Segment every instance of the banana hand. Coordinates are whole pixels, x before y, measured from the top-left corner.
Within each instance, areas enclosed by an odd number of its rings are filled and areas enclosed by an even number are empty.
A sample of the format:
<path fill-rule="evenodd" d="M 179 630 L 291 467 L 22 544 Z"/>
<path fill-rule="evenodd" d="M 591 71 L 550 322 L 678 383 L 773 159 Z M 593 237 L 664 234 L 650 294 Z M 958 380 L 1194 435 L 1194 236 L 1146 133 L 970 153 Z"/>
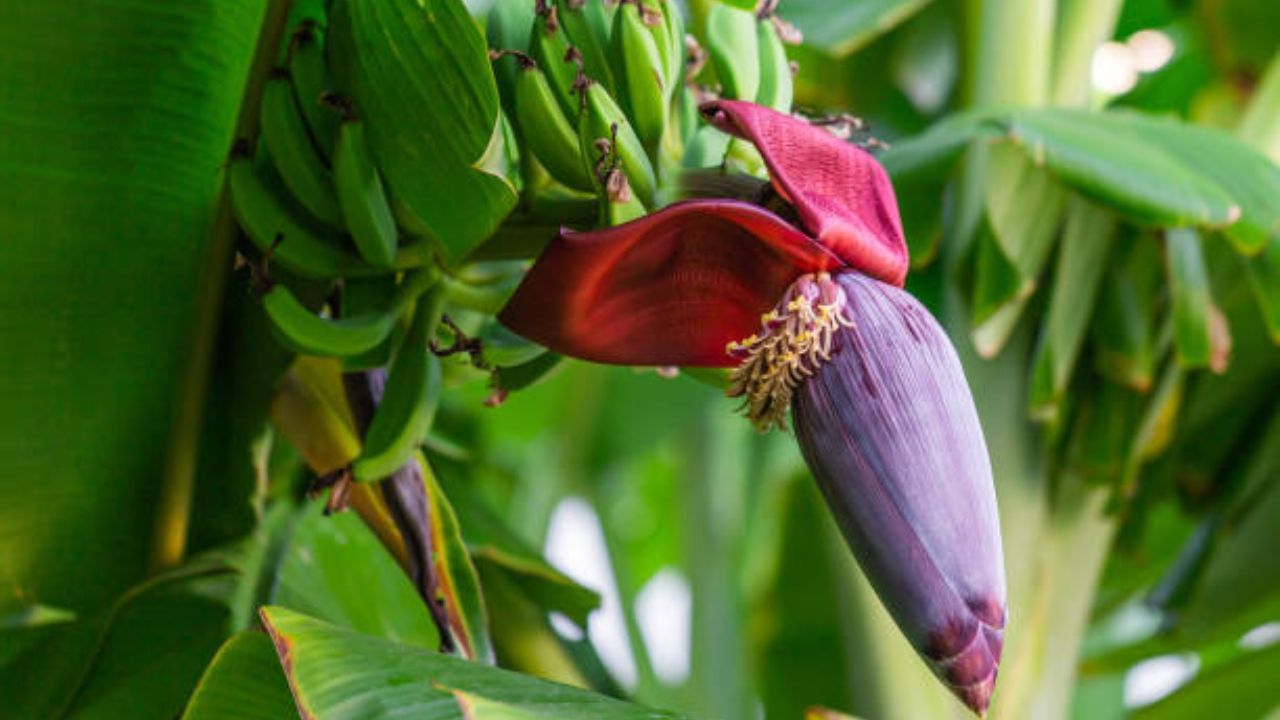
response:
<path fill-rule="evenodd" d="M 379 267 L 389 267 L 393 264 L 398 241 L 398 228 L 381 179 L 365 139 L 363 122 L 354 117 L 349 117 L 340 126 L 333 156 L 333 173 L 338 201 L 346 224 L 362 257 L 372 265 Z"/>
<path fill-rule="evenodd" d="M 755 101 L 760 83 L 759 56 L 755 14 L 720 3 L 713 3 L 706 17 L 706 31 L 709 51 L 714 68 L 720 80 L 725 97 L 740 100 Z"/>
<path fill-rule="evenodd" d="M 360 257 L 341 248 L 336 234 L 329 230 L 318 228 L 312 219 L 300 216 L 281 195 L 283 191 L 272 187 L 265 181 L 254 160 L 241 151 L 233 155 L 228 168 L 228 179 L 233 212 L 238 222 L 255 246 L 274 263 L 278 263 L 290 271 L 309 278 L 329 279 L 347 276 L 366 276 L 380 274 L 386 271 L 368 266 Z"/>

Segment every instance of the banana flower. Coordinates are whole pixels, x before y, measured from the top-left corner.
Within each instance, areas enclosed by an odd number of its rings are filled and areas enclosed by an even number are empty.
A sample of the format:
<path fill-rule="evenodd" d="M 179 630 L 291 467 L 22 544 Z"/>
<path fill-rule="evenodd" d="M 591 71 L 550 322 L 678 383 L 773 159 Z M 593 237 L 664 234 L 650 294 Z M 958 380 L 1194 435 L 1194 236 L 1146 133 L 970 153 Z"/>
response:
<path fill-rule="evenodd" d="M 886 173 L 870 154 L 807 122 L 748 102 L 715 101 L 701 107 L 709 123 L 756 146 L 769 172 L 773 198 L 762 204 L 724 198 L 682 201 L 627 224 L 590 232 L 561 231 L 541 255 L 499 317 L 509 328 L 557 352 L 600 363 L 732 368 L 730 394 L 742 397 L 747 415 L 758 428 L 783 427 L 790 409 L 798 445 L 859 564 L 902 631 L 939 679 L 973 711 L 986 714 L 1001 655 L 1006 603 L 1001 541 L 989 459 L 969 388 L 954 349 L 937 321 L 902 288 L 909 262 L 895 196 Z"/>

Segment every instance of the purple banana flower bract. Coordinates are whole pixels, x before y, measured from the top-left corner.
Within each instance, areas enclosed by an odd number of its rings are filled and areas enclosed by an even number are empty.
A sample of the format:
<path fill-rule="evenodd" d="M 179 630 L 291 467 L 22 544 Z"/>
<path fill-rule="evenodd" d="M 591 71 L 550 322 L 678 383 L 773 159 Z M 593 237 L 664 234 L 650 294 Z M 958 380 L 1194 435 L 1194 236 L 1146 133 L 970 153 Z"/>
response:
<path fill-rule="evenodd" d="M 859 562 L 897 623 L 938 676 L 975 711 L 985 709 L 995 680 L 1005 621 L 1005 587 L 998 519 L 985 443 L 965 378 L 954 349 L 933 317 L 907 292 L 855 273 L 842 273 L 835 280 L 843 287 L 853 325 L 837 332 L 832 358 L 795 392 L 792 408 L 796 435 L 804 455 Z"/>

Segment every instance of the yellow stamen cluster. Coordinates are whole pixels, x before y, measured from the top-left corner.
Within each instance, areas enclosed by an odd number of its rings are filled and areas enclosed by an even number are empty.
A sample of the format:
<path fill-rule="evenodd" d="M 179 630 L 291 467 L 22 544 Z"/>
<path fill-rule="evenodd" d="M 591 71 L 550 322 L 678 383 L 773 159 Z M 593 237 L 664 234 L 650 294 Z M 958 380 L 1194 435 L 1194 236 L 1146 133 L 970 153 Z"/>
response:
<path fill-rule="evenodd" d="M 794 392 L 803 380 L 813 375 L 822 363 L 830 360 L 834 335 L 842 327 L 852 327 L 854 323 L 847 313 L 845 292 L 825 273 L 803 276 L 793 284 L 777 307 L 762 316 L 762 331 L 740 341 L 729 343 L 725 350 L 729 355 L 744 358 L 732 374 L 729 395 L 744 397 L 742 409 L 756 428 L 762 432 L 772 426 L 785 429 L 785 418 Z"/>

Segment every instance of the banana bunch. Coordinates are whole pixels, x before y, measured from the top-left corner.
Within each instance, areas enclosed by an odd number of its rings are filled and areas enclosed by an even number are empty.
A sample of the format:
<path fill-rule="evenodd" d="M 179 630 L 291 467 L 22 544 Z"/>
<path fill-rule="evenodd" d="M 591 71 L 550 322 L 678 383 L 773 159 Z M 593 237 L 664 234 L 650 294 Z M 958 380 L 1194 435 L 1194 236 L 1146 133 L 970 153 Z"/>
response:
<path fill-rule="evenodd" d="M 527 170 L 525 184 L 530 206 L 536 209 L 549 198 L 593 198 L 600 208 L 597 217 L 601 223 L 617 223 L 662 205 L 665 197 L 665 175 L 678 168 L 678 151 L 683 142 L 678 121 L 684 78 L 684 26 L 673 0 L 498 0 L 489 18 L 488 33 L 503 102 L 520 134 Z"/>
<path fill-rule="evenodd" d="M 258 142 L 237 141 L 226 168 L 232 213 L 254 249 L 252 267 L 262 289 L 261 304 L 280 344 L 302 355 L 339 359 L 346 372 L 388 367 L 386 392 L 369 423 L 361 452 L 350 465 L 349 472 L 357 482 L 386 478 L 405 464 L 427 437 L 440 395 L 443 365 L 435 353 L 437 327 L 448 314 L 478 307 L 490 314 L 503 303 L 520 277 L 519 263 L 484 263 L 450 269 L 442 266 L 434 241 L 386 185 L 365 136 L 366 128 L 355 102 L 334 92 L 330 64 L 339 61 L 324 46 L 329 21 L 327 0 L 294 0 L 288 20 L 281 54 L 261 93 Z M 545 350 L 513 336 L 498 338 L 490 359 L 476 342 L 476 363 L 493 372 L 495 380 L 534 360 L 545 361 Z M 590 190 L 593 186 L 584 163 L 555 166 L 558 173 L 577 173 L 576 188 Z M 577 129 L 560 127 L 571 150 L 579 146 Z M 530 91 L 545 92 L 559 114 L 551 87 L 545 81 Z"/>
<path fill-rule="evenodd" d="M 518 131 L 524 153 L 526 206 L 536 211 L 566 198 L 593 199 L 599 205 L 598 223 L 615 224 L 658 207 L 674 197 L 670 187 L 682 168 L 721 165 L 729 155 L 751 170 L 763 167 L 751 148 L 702 123 L 696 114 L 699 100 L 707 95 L 693 84 L 703 64 L 693 64 L 681 14 L 674 0 L 497 0 L 486 25 L 503 105 Z M 705 20 L 711 62 L 706 78 L 723 96 L 752 101 L 789 113 L 793 94 L 793 74 L 783 41 L 793 41 L 791 28 L 774 16 L 777 0 L 764 0 L 756 13 L 712 1 Z"/>

